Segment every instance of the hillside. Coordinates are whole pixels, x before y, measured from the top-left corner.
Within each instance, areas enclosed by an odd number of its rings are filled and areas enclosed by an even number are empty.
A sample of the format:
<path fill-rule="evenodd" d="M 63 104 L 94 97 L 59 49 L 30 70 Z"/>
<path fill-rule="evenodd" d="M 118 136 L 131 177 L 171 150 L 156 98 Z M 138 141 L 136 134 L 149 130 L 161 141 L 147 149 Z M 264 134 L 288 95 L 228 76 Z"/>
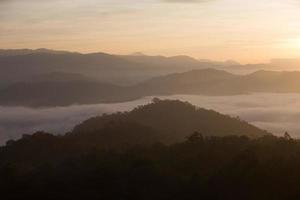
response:
<path fill-rule="evenodd" d="M 112 55 L 101 53 L 88 54 L 70 53 L 61 53 L 42 52 L 38 53 L 10 56 L 0 56 L 0 78 L 2 82 L 7 84 L 22 80 L 26 80 L 35 75 L 54 72 L 77 73 L 92 77 L 99 80 L 111 82 L 122 83 L 129 82 L 132 80 L 130 76 L 134 76 L 134 72 L 138 75 L 142 73 L 138 68 L 143 68 L 140 64 L 136 64 Z M 123 77 L 120 76 L 121 73 Z"/>
<path fill-rule="evenodd" d="M 0 49 L 0 85 L 6 85 L 20 81 L 25 81 L 36 75 L 55 72 L 76 73 L 91 77 L 100 81 L 113 83 L 114 84 L 131 85 L 148 79 L 157 76 L 177 72 L 182 72 L 196 68 L 198 69 L 213 66 L 208 63 L 198 61 L 192 58 L 185 56 L 169 57 L 171 58 L 144 56 L 121 56 L 102 53 L 93 53 L 85 54 L 73 52 L 49 50 L 50 49 L 39 49 L 35 50 L 27 49 L 3 50 Z"/>
<path fill-rule="evenodd" d="M 120 56 L 120 57 L 132 62 L 144 64 L 149 65 L 157 66 L 161 68 L 165 68 L 167 70 L 171 70 L 174 72 L 181 72 L 184 70 L 189 70 L 207 68 L 217 67 L 221 67 L 226 65 L 226 63 L 217 63 L 212 61 L 206 60 L 198 60 L 194 58 L 187 56 L 182 56 L 184 55 L 178 56 L 167 57 L 165 56 L 151 56 L 140 54 L 135 54 L 131 55 L 126 55 Z"/>
<path fill-rule="evenodd" d="M 118 113 L 90 119 L 78 126 L 71 132 L 63 136 L 56 136 L 43 132 L 38 132 L 32 135 L 24 135 L 22 139 L 15 141 L 9 141 L 6 146 L 0 148 L 0 186 L 3 190 L 2 197 L 13 199 L 27 198 L 34 199 L 40 199 L 46 195 L 50 199 L 83 199 L 87 197 L 103 199 L 157 199 L 161 200 L 174 199 L 194 199 L 195 197 L 203 199 L 278 199 L 289 199 L 291 195 L 296 197 L 300 194 L 298 189 L 299 179 L 299 140 L 294 140 L 287 134 L 282 138 L 275 137 L 242 121 L 211 111 L 197 108 L 185 102 L 154 99 L 153 104 L 145 105 L 127 113 Z M 168 135 L 177 140 L 167 145 L 163 143 Z M 20 188 L 19 192 L 12 192 L 16 188 Z M 278 184 L 272 185 L 276 179 Z M 240 192 L 227 192 L 236 190 Z"/>
<path fill-rule="evenodd" d="M 231 65 L 240 65 L 232 62 L 217 62 L 206 60 L 199 60 L 186 56 L 174 56 L 170 57 L 160 56 L 149 56 L 141 54 L 129 55 L 115 55 L 104 53 L 89 53 L 85 54 L 81 53 L 46 49 L 0 49 L 0 88 L 4 85 L 6 85 L 20 81 L 25 81 L 36 75 L 56 72 L 73 73 L 81 74 L 103 82 L 109 82 L 114 84 L 129 85 L 135 84 L 157 76 L 188 71 L 188 70 L 208 68 L 219 68 L 228 67 Z"/>
<path fill-rule="evenodd" d="M 0 55 L 1 57 L 8 56 L 17 56 L 21 55 L 38 54 L 42 53 L 57 54 L 70 54 L 75 53 L 77 52 L 72 52 L 56 50 L 53 50 L 42 48 L 38 49 L 0 49 Z"/>
<path fill-rule="evenodd" d="M 253 138 L 269 134 L 268 132 L 264 131 L 236 118 L 232 118 L 228 116 L 215 112 L 215 111 L 198 108 L 190 104 L 179 101 L 164 100 L 154 99 L 153 103 L 139 107 L 130 112 L 108 115 L 92 118 L 75 127 L 72 134 L 91 132 L 89 131 L 95 131 L 102 128 L 106 123 L 112 120 L 124 120 L 124 119 L 136 122 L 145 126 L 150 127 L 160 133 L 161 140 L 168 142 L 173 142 L 182 141 L 191 133 L 198 131 L 207 136 L 244 135 Z"/>
<path fill-rule="evenodd" d="M 202 108 L 198 108 L 186 102 L 182 102 L 177 100 L 165 100 L 153 99 L 153 103 L 138 107 L 131 111 L 122 113 L 107 114 L 97 117 L 91 118 L 74 127 L 74 129 L 62 136 L 54 136 L 40 131 L 32 136 L 25 134 L 21 140 L 7 142 L 7 147 L 12 154 L 16 153 L 18 156 L 18 152 L 14 152 L 15 147 L 22 149 L 22 156 L 17 158 L 24 161 L 28 158 L 37 160 L 42 159 L 47 159 L 50 157 L 42 154 L 45 152 L 56 151 L 55 155 L 63 156 L 68 152 L 79 153 L 85 152 L 94 149 L 123 149 L 130 146 L 141 145 L 150 145 L 156 143 L 170 144 L 185 141 L 187 137 L 196 132 L 201 133 L 204 137 L 221 136 L 221 137 L 234 135 L 241 136 L 246 136 L 250 138 L 258 138 L 271 134 L 237 118 L 233 118 L 216 112 L 212 110 L 207 110 Z M 41 147 L 39 143 L 43 143 L 43 150 L 39 151 L 42 155 L 38 154 L 36 159 L 31 154 L 35 153 L 36 149 Z M 60 152 L 63 148 L 66 152 Z M 5 158 L 10 160 L 10 157 Z"/>
<path fill-rule="evenodd" d="M 52 81 L 62 82 L 71 81 L 97 81 L 93 79 L 93 78 L 76 73 L 75 73 L 57 72 L 49 72 L 51 73 L 39 74 L 37 75 L 30 78 L 31 79 L 25 80 L 28 82 L 34 82 L 39 83 L 37 82 Z"/>
<path fill-rule="evenodd" d="M 66 106 L 76 104 L 95 104 L 100 103 L 123 102 L 138 99 L 147 96 L 170 95 L 182 94 L 191 95 L 215 95 L 219 96 L 226 95 L 237 95 L 261 92 L 268 93 L 300 93 L 300 72 L 295 71 L 293 72 L 259 71 L 245 75 L 236 75 L 225 71 L 213 69 L 202 69 L 156 77 L 132 86 L 119 86 L 114 84 L 102 82 L 90 77 L 75 73 L 56 72 L 36 75 L 26 81 L 22 81 L 2 88 L 0 88 L 0 105 L 23 106 L 35 107 L 42 106 L 46 107 L 53 106 Z"/>
<path fill-rule="evenodd" d="M 237 94 L 241 92 L 236 90 L 235 85 L 232 87 L 226 87 L 225 83 L 229 83 L 234 80 L 237 80 L 240 76 L 229 73 L 225 71 L 218 70 L 212 69 L 205 69 L 201 70 L 195 70 L 182 73 L 172 74 L 164 76 L 154 78 L 141 84 L 137 85 L 136 90 L 146 93 L 146 95 L 156 95 L 179 94 L 192 94 L 215 95 Z"/>
<path fill-rule="evenodd" d="M 174 73 L 180 73 L 192 70 L 196 70 L 208 68 L 223 69 L 235 73 L 248 73 L 263 69 L 267 70 L 280 69 L 280 67 L 275 67 L 271 64 L 244 65 L 231 61 L 220 62 L 208 60 L 199 60 L 185 55 L 168 57 L 164 56 L 150 56 L 141 54 L 125 55 L 115 55 L 104 53 L 92 53 L 84 54 L 75 52 L 61 51 L 46 49 L 0 49 L 0 88 L 19 81 L 25 81 L 36 75 L 55 72 L 78 73 L 98 80 L 104 82 L 109 82 L 114 84 L 129 85 L 133 85 L 154 77 Z M 281 66 L 281 70 L 283 67 L 287 68 L 288 66 Z"/>
<path fill-rule="evenodd" d="M 47 76 L 40 80 L 23 82 L 13 84 L 1 90 L 0 103 L 3 106 L 16 106 L 39 107 L 50 107 L 84 104 L 110 103 L 117 102 L 121 102 L 133 100 L 139 97 L 134 95 L 128 88 L 107 83 L 91 80 L 71 80 L 75 77 L 67 77 L 72 79 L 60 80 L 63 77 L 57 77 L 51 76 L 51 79 L 55 78 L 57 80 L 47 80 Z"/>
<path fill-rule="evenodd" d="M 220 138 L 219 137 L 205 138 L 198 134 L 193 135 L 183 142 L 168 146 L 161 144 L 155 144 L 151 146 L 138 146 L 125 149 L 121 151 L 77 148 L 73 149 L 71 145 L 62 138 L 54 137 L 44 133 L 39 133 L 31 137 L 24 138 L 1 149 L 0 154 L 0 186 L 2 190 L 1 196 L 8 199 L 42 199 L 46 197 L 52 199 L 80 200 L 88 197 L 92 199 L 136 199 L 147 200 L 151 199 L 164 200 L 172 199 L 176 200 L 187 199 L 220 199 L 229 200 L 236 199 L 253 200 L 276 199 L 280 200 L 287 199 L 297 199 L 300 195 L 298 187 L 300 180 L 299 163 L 300 141 L 285 138 L 267 137 L 255 140 L 236 136 Z M 12 192 L 19 188 L 18 192 Z"/>
<path fill-rule="evenodd" d="M 290 71 L 292 72 L 284 71 L 279 72 L 273 71 L 266 71 L 262 70 L 246 75 L 235 75 L 222 70 L 208 69 L 203 70 L 195 70 L 187 72 L 168 75 L 155 78 L 140 84 L 137 86 L 138 90 L 143 91 L 149 95 L 183 94 L 218 95 L 233 95 L 259 92 L 274 93 L 300 93 L 300 71 Z"/>

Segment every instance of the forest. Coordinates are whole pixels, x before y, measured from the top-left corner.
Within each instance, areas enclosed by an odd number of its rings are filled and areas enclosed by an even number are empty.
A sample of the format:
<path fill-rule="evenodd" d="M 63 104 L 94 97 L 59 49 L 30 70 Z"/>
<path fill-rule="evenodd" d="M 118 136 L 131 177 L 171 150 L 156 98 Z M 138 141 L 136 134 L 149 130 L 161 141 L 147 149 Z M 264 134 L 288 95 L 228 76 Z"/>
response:
<path fill-rule="evenodd" d="M 292 138 L 287 132 L 283 137 L 276 137 L 238 119 L 219 114 L 215 112 L 198 108 L 188 103 L 177 101 L 154 99 L 151 104 L 139 107 L 128 113 L 119 113 L 92 118 L 80 124 L 72 131 L 62 136 L 57 136 L 44 132 L 38 132 L 32 135 L 24 135 L 20 140 L 10 141 L 0 149 L 0 180 L 1 196 L 6 199 L 127 199 L 156 199 L 160 200 L 175 199 L 299 199 L 300 194 L 298 187 L 300 180 L 300 141 Z M 231 130 L 240 131 L 239 135 L 222 132 L 223 127 L 232 126 Z M 168 126 L 167 121 L 174 123 L 174 129 L 170 132 L 166 132 Z M 181 122 L 175 120 L 179 115 L 183 117 Z M 211 122 L 199 123 L 205 119 Z M 220 129 L 213 130 L 214 124 Z M 254 130 L 257 135 L 250 135 Z M 163 124 L 156 124 L 162 120 Z M 192 127 L 182 128 L 188 125 Z M 209 131 L 215 130 L 215 134 Z"/>

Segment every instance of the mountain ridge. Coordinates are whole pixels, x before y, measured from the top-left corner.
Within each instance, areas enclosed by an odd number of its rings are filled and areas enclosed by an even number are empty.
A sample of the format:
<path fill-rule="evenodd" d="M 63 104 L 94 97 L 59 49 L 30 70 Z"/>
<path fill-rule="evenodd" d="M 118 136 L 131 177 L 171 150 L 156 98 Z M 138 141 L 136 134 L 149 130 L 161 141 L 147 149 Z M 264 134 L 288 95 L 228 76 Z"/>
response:
<path fill-rule="evenodd" d="M 261 70 L 247 75 L 241 75 L 233 74 L 223 70 L 211 69 L 203 69 L 199 70 L 194 70 L 186 72 L 166 75 L 153 78 L 133 86 L 122 86 L 96 80 L 90 77 L 86 77 L 76 73 L 70 73 L 59 72 L 47 74 L 41 74 L 29 81 L 22 81 L 0 89 L 0 105 L 7 106 L 49 107 L 50 106 L 67 106 L 75 104 L 84 104 L 113 103 L 134 100 L 147 96 L 172 95 L 196 95 L 219 96 L 237 95 L 255 93 L 300 93 L 300 72 L 296 72 L 282 71 L 283 72 Z"/>

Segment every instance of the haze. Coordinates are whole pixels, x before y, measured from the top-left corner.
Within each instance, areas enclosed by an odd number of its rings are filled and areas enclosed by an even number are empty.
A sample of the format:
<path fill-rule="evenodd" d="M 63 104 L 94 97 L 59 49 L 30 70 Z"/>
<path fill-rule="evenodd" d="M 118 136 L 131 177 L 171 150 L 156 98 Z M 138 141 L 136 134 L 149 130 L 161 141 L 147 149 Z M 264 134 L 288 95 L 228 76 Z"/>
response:
<path fill-rule="evenodd" d="M 95 52 L 99 51 L 117 54 L 126 54 L 134 52 L 141 52 L 152 55 L 188 55 L 198 58 L 221 60 L 233 59 L 245 63 L 264 62 L 273 58 L 292 58 L 299 57 L 300 49 L 300 5 L 298 0 L 208 0 L 204 1 L 156 0 L 56 0 L 49 1 L 42 0 L 0 0 L 0 47 L 9 49 L 14 48 L 46 48 L 85 52 Z"/>
<path fill-rule="evenodd" d="M 242 119 L 247 121 L 261 128 L 269 131 L 281 137 L 286 130 L 295 138 L 300 138 L 299 119 L 299 104 L 300 94 L 283 94 L 259 93 L 248 95 L 226 96 L 218 96 L 214 97 L 186 95 L 162 96 L 161 99 L 179 99 L 183 101 L 187 101 L 197 106 L 209 109 L 213 109 L 219 112 L 227 114 L 234 117 L 238 116 Z M 64 107 L 56 107 L 52 108 L 36 109 L 20 107 L 0 107 L 0 145 L 4 144 L 7 140 L 20 138 L 22 134 L 29 134 L 34 132 L 44 130 L 56 134 L 62 134 L 73 129 L 75 125 L 91 117 L 98 116 L 107 113 L 113 113 L 119 111 L 129 111 L 137 106 L 144 105 L 150 102 L 153 97 L 147 97 L 135 101 L 113 104 L 79 105 Z"/>

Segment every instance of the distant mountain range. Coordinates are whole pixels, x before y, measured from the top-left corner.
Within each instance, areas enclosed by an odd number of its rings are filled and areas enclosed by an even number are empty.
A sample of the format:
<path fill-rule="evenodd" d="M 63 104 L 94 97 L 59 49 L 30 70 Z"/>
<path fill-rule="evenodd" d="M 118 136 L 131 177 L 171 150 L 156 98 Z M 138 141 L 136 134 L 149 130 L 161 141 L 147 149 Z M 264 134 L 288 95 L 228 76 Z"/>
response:
<path fill-rule="evenodd" d="M 141 54 L 132 54 L 134 55 L 130 55 L 120 56 L 123 58 L 129 61 L 142 64 L 145 65 L 150 65 L 156 66 L 161 68 L 165 68 L 170 70 L 174 70 L 173 72 L 177 71 L 179 72 L 184 70 L 188 70 L 206 68 L 212 68 L 214 67 L 219 68 L 223 67 L 228 66 L 229 62 L 218 62 L 207 60 L 198 60 L 188 56 L 174 56 L 170 57 L 160 56 L 149 56 Z M 237 63 L 230 63 L 234 65 L 240 65 Z"/>
<path fill-rule="evenodd" d="M 74 104 L 95 104 L 101 102 L 120 102 L 133 100 L 140 97 L 131 90 L 130 87 L 118 86 L 113 84 L 102 82 L 88 78 L 79 74 L 72 74 L 58 72 L 45 74 L 39 76 L 35 76 L 32 80 L 14 83 L 0 90 L 0 105 L 11 105 L 35 107 L 44 106 L 62 106 Z"/>
<path fill-rule="evenodd" d="M 76 104 L 86 104 L 111 103 L 129 101 L 148 96 L 171 95 L 181 94 L 190 95 L 215 95 L 219 96 L 226 95 L 236 95 L 262 92 L 271 93 L 300 93 L 300 72 L 287 72 L 259 71 L 246 75 L 236 75 L 225 71 L 213 69 L 203 69 L 157 77 L 132 86 L 120 86 L 95 80 L 78 74 L 71 74 L 58 72 L 46 74 L 35 77 L 31 80 L 16 83 L 8 86 L 0 90 L 0 105 L 7 106 L 24 106 L 35 107 L 64 106 Z"/>
<path fill-rule="evenodd" d="M 45 49 L 38 49 L 34 50 L 30 49 L 0 49 L 0 89 L 10 84 L 30 79 L 34 76 L 56 72 L 71 73 L 76 73 L 81 74 L 102 82 L 107 82 L 120 85 L 133 85 L 157 76 L 165 75 L 173 73 L 180 73 L 193 70 L 209 68 L 222 69 L 230 72 L 245 73 L 253 72 L 257 70 L 266 69 L 277 70 L 281 68 L 276 66 L 277 62 L 273 61 L 272 65 L 268 64 L 242 65 L 232 60 L 222 62 L 200 59 L 199 60 L 188 56 L 174 56 L 170 57 L 160 56 L 149 56 L 139 53 L 128 55 L 114 55 L 103 53 L 94 53 L 84 54 L 75 52 L 61 51 Z M 282 66 L 283 61 L 279 64 Z"/>
<path fill-rule="evenodd" d="M 38 49 L 0 49 L 0 56 L 16 56 L 21 55 L 38 54 L 42 53 L 57 54 L 68 54 L 77 53 L 75 52 L 61 51 L 57 50 L 53 50 L 42 48 Z"/>
<path fill-rule="evenodd" d="M 189 71 L 187 70 L 207 68 L 216 66 L 216 63 L 202 62 L 187 56 L 168 57 L 154 56 L 138 56 L 134 55 L 130 56 L 126 56 L 112 55 L 104 53 L 97 53 L 83 54 L 74 52 L 58 51 L 43 49 L 32 50 L 28 49 L 23 49 L 19 50 L 0 50 L 0 88 L 16 82 L 30 80 L 33 76 L 55 72 L 72 73 L 78 73 L 103 82 L 109 82 L 115 84 L 128 85 L 137 83 L 159 75 L 165 75 L 171 73 Z"/>
<path fill-rule="evenodd" d="M 247 75 L 237 75 L 224 71 L 212 69 L 206 69 L 202 70 L 195 70 L 183 73 L 172 74 L 155 78 L 138 85 L 139 90 L 148 93 L 144 95 L 157 95 L 180 94 L 191 94 L 214 95 L 232 95 L 254 93 L 258 92 L 277 93 L 300 93 L 300 71 L 287 72 L 265 71 L 261 70 Z"/>
<path fill-rule="evenodd" d="M 58 51 L 43 49 L 32 50 L 27 49 L 19 50 L 0 50 L 0 105 L 21 106 L 63 106 L 75 104 L 87 104 L 121 102 L 133 100 L 146 96 L 179 94 L 224 95 L 234 95 L 261 92 L 300 93 L 300 72 L 292 72 L 258 71 L 248 74 L 234 74 L 227 71 L 252 71 L 256 69 L 271 67 L 267 64 L 253 65 L 241 65 L 233 61 L 219 62 L 204 60 L 199 60 L 186 56 L 165 57 L 161 56 L 148 56 L 140 53 L 126 56 L 101 53 L 82 54 L 74 52 Z"/>
<path fill-rule="evenodd" d="M 117 56 L 101 53 L 86 54 L 72 53 L 60 53 L 49 51 L 46 52 L 34 51 L 34 53 L 13 55 L 9 56 L 0 56 L 0 79 L 2 83 L 7 85 L 13 83 L 30 79 L 34 76 L 55 72 L 72 73 L 78 73 L 102 81 L 121 84 L 128 84 L 142 80 L 145 80 L 152 75 L 147 75 L 147 66 L 142 66 L 139 64 L 130 62 Z"/>

